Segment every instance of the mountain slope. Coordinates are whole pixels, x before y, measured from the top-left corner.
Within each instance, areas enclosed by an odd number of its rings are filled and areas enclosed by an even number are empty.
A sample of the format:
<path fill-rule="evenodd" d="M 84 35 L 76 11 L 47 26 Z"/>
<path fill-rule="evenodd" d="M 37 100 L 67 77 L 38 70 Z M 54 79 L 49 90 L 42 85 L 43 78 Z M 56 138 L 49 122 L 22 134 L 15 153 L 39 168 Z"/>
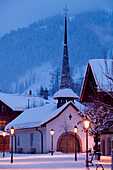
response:
<path fill-rule="evenodd" d="M 44 20 L 40 20 L 37 24 L 36 22 L 30 25 L 26 28 L 19 29 L 16 31 L 12 31 L 4 36 L 0 40 L 0 74 L 1 72 L 0 81 L 0 89 L 4 92 L 19 92 L 19 87 L 22 82 L 21 78 L 27 75 L 27 79 L 23 79 L 25 87 L 25 81 L 27 81 L 27 88 L 31 85 L 29 76 L 28 71 L 31 72 L 36 68 L 43 66 L 43 64 L 49 62 L 54 69 L 58 67 L 60 71 L 61 70 L 63 54 L 64 25 L 64 16 L 53 16 Z M 73 17 L 69 17 L 68 22 L 68 37 L 69 55 L 70 65 L 73 69 L 78 67 L 79 68 L 87 64 L 88 60 L 92 58 L 103 58 L 103 49 L 107 50 L 112 48 L 113 32 L 113 13 L 106 11 L 96 11 L 94 12 L 88 12 L 79 14 Z M 35 83 L 35 79 L 32 83 L 33 84 Z M 46 87 L 49 87 L 48 83 Z M 39 80 L 40 87 L 41 84 Z"/>

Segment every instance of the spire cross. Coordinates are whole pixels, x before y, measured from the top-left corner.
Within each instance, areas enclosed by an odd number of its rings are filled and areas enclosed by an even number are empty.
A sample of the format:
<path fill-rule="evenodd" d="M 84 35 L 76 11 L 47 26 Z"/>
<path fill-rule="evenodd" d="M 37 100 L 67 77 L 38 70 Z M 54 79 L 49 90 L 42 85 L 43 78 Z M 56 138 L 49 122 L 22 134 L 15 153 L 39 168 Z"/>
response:
<path fill-rule="evenodd" d="M 65 8 L 63 10 L 65 11 L 65 15 L 67 15 L 67 11 L 69 10 L 66 5 Z"/>

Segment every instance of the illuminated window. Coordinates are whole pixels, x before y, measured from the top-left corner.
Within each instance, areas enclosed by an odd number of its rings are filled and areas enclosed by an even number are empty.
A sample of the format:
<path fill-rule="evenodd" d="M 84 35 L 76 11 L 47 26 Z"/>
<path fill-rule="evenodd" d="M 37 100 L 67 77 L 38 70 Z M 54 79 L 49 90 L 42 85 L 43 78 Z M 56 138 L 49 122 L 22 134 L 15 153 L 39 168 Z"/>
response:
<path fill-rule="evenodd" d="M 1 121 L 0 122 L 0 129 L 3 129 L 8 122 L 8 121 L 3 120 Z"/>

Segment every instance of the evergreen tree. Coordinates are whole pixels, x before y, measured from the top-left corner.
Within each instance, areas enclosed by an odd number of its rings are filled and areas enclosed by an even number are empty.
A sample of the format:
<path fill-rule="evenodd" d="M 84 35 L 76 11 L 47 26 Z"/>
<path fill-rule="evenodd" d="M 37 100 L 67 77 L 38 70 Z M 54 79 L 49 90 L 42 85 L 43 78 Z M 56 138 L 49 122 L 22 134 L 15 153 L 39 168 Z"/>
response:
<path fill-rule="evenodd" d="M 43 96 L 44 94 L 44 90 L 42 86 L 40 88 L 40 96 Z"/>

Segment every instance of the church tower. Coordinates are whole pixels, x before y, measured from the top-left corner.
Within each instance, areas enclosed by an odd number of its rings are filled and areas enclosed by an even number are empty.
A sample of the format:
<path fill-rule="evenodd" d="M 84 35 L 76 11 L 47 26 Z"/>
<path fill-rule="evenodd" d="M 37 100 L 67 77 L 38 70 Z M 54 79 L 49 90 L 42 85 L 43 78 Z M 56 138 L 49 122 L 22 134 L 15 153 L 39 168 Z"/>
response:
<path fill-rule="evenodd" d="M 67 88 L 71 88 L 70 72 L 69 68 L 68 53 L 67 38 L 67 14 L 65 11 L 65 27 L 64 40 L 64 44 L 63 59 L 62 72 L 61 81 L 60 88 L 62 89 Z M 65 9 L 66 11 L 69 9 Z"/>
<path fill-rule="evenodd" d="M 74 99 L 78 99 L 78 97 L 73 91 L 71 88 L 72 87 L 71 85 L 70 72 L 69 67 L 68 52 L 67 37 L 67 13 L 68 9 L 66 8 L 64 9 L 65 13 L 65 25 L 64 40 L 64 44 L 63 59 L 62 72 L 61 79 L 60 90 L 59 90 L 55 93 L 53 97 L 54 99 L 58 99 L 58 101 L 57 108 L 58 108 L 64 104 L 65 103 L 69 101 L 75 102 L 74 101 Z"/>

